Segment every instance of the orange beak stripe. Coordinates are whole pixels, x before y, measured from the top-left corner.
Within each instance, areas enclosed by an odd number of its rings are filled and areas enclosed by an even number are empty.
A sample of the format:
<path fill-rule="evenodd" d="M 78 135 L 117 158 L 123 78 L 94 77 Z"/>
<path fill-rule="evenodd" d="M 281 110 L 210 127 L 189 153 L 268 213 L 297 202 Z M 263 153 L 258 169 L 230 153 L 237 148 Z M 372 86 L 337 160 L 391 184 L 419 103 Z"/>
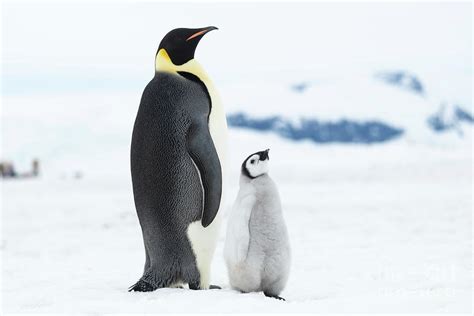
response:
<path fill-rule="evenodd" d="M 200 31 L 193 34 L 186 39 L 186 41 L 188 41 L 194 38 L 204 34 L 209 31 L 209 29 L 205 29 L 205 30 Z"/>

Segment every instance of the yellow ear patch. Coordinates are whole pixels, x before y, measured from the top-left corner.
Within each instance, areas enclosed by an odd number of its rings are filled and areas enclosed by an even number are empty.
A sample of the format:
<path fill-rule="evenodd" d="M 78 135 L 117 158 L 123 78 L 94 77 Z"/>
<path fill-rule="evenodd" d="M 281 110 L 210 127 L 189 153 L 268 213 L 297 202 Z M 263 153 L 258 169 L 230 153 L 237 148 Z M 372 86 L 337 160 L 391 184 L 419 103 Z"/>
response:
<path fill-rule="evenodd" d="M 176 71 L 176 66 L 172 63 L 171 59 L 168 54 L 164 48 L 163 48 L 158 51 L 158 52 L 156 56 L 155 64 L 155 68 L 156 70 L 174 72 Z"/>
<path fill-rule="evenodd" d="M 167 52 L 164 48 L 163 48 L 159 50 L 158 54 L 160 57 L 161 58 L 171 62 L 171 60 Z"/>
<path fill-rule="evenodd" d="M 155 65 L 155 71 L 173 72 L 184 71 L 189 72 L 197 76 L 206 84 L 209 79 L 205 71 L 195 59 L 192 59 L 186 63 L 182 65 L 174 65 L 167 51 L 163 48 L 158 51 L 156 56 Z"/>

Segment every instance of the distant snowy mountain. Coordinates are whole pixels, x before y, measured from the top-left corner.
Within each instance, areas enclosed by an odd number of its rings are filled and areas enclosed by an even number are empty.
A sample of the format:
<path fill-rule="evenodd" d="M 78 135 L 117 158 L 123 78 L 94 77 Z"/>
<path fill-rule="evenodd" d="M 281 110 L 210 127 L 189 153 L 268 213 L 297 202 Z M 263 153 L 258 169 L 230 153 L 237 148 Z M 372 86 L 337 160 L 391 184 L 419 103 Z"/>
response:
<path fill-rule="evenodd" d="M 388 84 L 394 85 L 413 92 L 420 94 L 424 94 L 425 91 L 420 79 L 415 75 L 405 71 L 387 71 L 383 72 L 379 72 L 374 76 L 379 79 Z"/>
<path fill-rule="evenodd" d="M 429 117 L 427 121 L 428 125 L 434 130 L 438 132 L 443 132 L 451 130 L 455 130 L 462 133 L 462 124 L 474 124 L 474 119 L 472 115 L 458 105 L 446 104 L 441 104 L 438 111 Z"/>
<path fill-rule="evenodd" d="M 446 135 L 452 132 L 455 138 L 463 137 L 463 128 L 472 128 L 474 121 L 473 116 L 466 106 L 448 103 L 433 97 L 417 75 L 404 71 L 386 71 L 373 74 L 355 74 L 333 78 L 329 80 L 302 80 L 291 82 L 272 80 L 250 84 L 234 84 L 224 90 L 228 99 L 232 101 L 228 105 L 228 123 L 230 127 L 274 133 L 285 138 L 295 140 L 308 140 L 318 143 L 353 143 L 368 144 L 384 142 L 403 137 L 416 141 L 433 141 L 442 133 Z"/>
<path fill-rule="evenodd" d="M 396 85 L 390 85 L 374 76 L 372 71 L 363 73 L 345 70 L 342 74 L 297 71 L 280 76 L 263 74 L 220 83 L 218 87 L 226 108 L 229 126 L 235 132 L 250 132 L 257 141 L 273 134 L 292 145 L 305 141 L 320 144 L 377 144 L 400 140 L 418 144 L 464 144 L 472 139 L 474 120 L 469 97 L 449 91 L 440 93 L 439 78 L 435 76 L 423 76 L 424 95 Z M 138 89 L 131 92 L 81 93 L 14 95 L 2 96 L 5 105 L 2 109 L 2 159 L 14 161 L 18 171 L 29 170 L 33 159 L 40 158 L 45 169 L 61 170 L 66 177 L 85 170 L 86 164 L 88 172 L 97 166 L 98 173 L 102 167 L 101 161 L 109 160 L 108 156 L 121 157 L 123 165 L 128 165 L 128 156 L 122 153 L 129 151 L 130 137 L 141 93 Z M 469 82 L 469 77 L 450 83 L 451 89 Z M 455 91 L 470 91 L 463 88 Z"/>
<path fill-rule="evenodd" d="M 291 87 L 294 92 L 301 93 L 305 92 L 308 88 L 309 88 L 310 84 L 309 82 L 302 82 L 294 84 Z"/>
<path fill-rule="evenodd" d="M 227 116 L 229 126 L 239 128 L 246 128 L 263 131 L 272 131 L 285 138 L 296 140 L 308 139 L 318 143 L 340 142 L 343 143 L 373 143 L 386 141 L 400 136 L 404 130 L 379 122 L 375 121 L 360 122 L 343 119 L 335 122 L 325 121 L 320 121 L 316 119 L 301 119 L 300 122 L 294 123 L 281 117 L 276 116 L 267 118 L 252 118 L 243 113 L 238 113 Z"/>

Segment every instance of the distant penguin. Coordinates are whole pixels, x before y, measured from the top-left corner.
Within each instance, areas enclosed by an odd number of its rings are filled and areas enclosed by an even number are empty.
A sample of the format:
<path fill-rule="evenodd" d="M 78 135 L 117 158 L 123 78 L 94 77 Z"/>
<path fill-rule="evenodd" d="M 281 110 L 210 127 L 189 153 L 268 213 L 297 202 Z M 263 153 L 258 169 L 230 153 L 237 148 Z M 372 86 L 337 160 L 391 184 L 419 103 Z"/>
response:
<path fill-rule="evenodd" d="M 188 284 L 191 289 L 209 289 L 210 266 L 216 245 L 220 221 L 219 210 L 223 193 L 223 165 L 225 157 L 227 128 L 224 110 L 210 79 L 194 57 L 195 50 L 202 37 L 217 27 L 205 27 L 196 29 L 181 28 L 170 31 L 161 41 L 155 59 L 155 75 L 144 90 L 134 125 L 131 146 L 131 171 L 135 204 L 143 235 L 146 259 L 143 274 L 139 281 L 130 287 L 128 291 L 152 291 L 159 288 Z"/>
<path fill-rule="evenodd" d="M 224 255 L 230 282 L 232 287 L 243 292 L 254 292 L 263 291 L 266 296 L 284 300 L 279 295 L 283 290 L 288 280 L 290 265 L 290 245 L 286 225 L 284 221 L 279 195 L 276 185 L 268 175 L 269 149 L 251 155 L 242 163 L 239 192 L 228 219 L 227 234 L 224 249 Z"/>

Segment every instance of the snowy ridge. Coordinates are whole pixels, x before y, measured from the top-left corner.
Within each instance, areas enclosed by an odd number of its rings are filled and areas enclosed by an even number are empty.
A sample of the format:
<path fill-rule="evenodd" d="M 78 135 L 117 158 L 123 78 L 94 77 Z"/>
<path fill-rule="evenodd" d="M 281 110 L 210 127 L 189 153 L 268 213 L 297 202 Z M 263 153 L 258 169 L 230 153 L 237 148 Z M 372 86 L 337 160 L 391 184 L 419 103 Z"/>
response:
<path fill-rule="evenodd" d="M 428 123 L 431 128 L 436 131 L 441 132 L 451 130 L 455 130 L 462 133 L 463 126 L 461 125 L 468 124 L 474 124 L 474 119 L 472 115 L 458 105 L 454 104 L 441 104 L 438 111 L 432 115 L 428 119 Z"/>
<path fill-rule="evenodd" d="M 359 122 L 343 119 L 333 122 L 318 121 L 317 119 L 307 119 L 303 118 L 296 124 L 277 116 L 266 118 L 252 118 L 243 113 L 229 114 L 227 118 L 229 126 L 237 128 L 246 128 L 261 131 L 271 131 L 285 138 L 296 140 L 308 139 L 317 143 L 328 143 L 332 142 L 347 143 L 363 143 L 367 144 L 387 141 L 400 136 L 403 134 L 403 130 L 380 122 L 374 121 Z"/>
<path fill-rule="evenodd" d="M 361 73 L 354 72 L 349 75 L 329 75 L 311 77 L 311 73 L 289 75 L 284 78 L 255 78 L 221 83 L 219 87 L 226 108 L 230 128 L 270 133 L 291 141 L 307 140 L 313 143 L 370 144 L 380 144 L 400 139 L 429 145 L 464 144 L 470 141 L 473 128 L 473 117 L 468 105 L 470 98 L 463 96 L 449 97 L 449 93 L 439 97 L 431 97 L 434 89 L 427 89 L 435 84 L 427 85 L 425 96 L 395 85 L 387 84 L 373 76 L 373 72 Z M 2 131 L 3 135 L 2 158 L 15 161 L 20 171 L 29 168 L 32 158 L 39 157 L 45 167 L 60 170 L 71 169 L 71 159 L 76 166 L 86 165 L 91 169 L 98 161 L 107 160 L 105 153 L 114 153 L 114 159 L 122 159 L 122 152 L 128 151 L 131 132 L 141 91 L 110 93 L 77 93 L 34 95 L 4 95 L 5 106 L 2 110 Z M 462 102 L 442 102 L 451 99 Z M 305 78 L 309 79 L 297 81 L 296 77 Z M 124 165 L 128 156 L 124 155 Z"/>
<path fill-rule="evenodd" d="M 375 77 L 389 84 L 394 85 L 412 92 L 417 93 L 423 95 L 425 91 L 424 87 L 419 78 L 415 75 L 405 71 L 386 71 L 380 72 L 375 74 Z"/>
<path fill-rule="evenodd" d="M 430 96 L 430 89 L 424 85 L 419 77 L 406 71 L 376 72 L 374 76 L 361 74 L 345 77 L 337 77 L 330 80 L 306 80 L 295 83 L 288 83 L 269 81 L 259 85 L 262 90 L 256 92 L 253 85 L 233 87 L 231 110 L 235 110 L 228 117 L 229 126 L 274 133 L 288 139 L 297 140 L 307 139 L 317 143 L 348 143 L 371 144 L 389 141 L 405 136 L 412 140 L 431 143 L 436 140 L 440 133 L 451 134 L 458 138 L 465 134 L 465 129 L 472 128 L 474 121 L 471 113 L 467 110 L 468 106 L 455 104 Z"/>

